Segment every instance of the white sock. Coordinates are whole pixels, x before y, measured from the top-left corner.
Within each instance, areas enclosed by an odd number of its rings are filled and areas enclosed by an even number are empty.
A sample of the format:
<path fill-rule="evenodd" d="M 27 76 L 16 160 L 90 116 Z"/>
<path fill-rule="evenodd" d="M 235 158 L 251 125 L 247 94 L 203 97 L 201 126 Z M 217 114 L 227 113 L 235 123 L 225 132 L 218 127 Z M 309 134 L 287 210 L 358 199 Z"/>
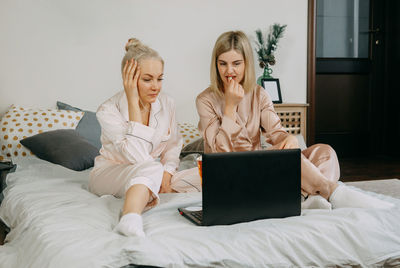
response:
<path fill-rule="evenodd" d="M 309 195 L 305 200 L 305 201 L 301 203 L 301 209 L 324 209 L 331 210 L 332 208 L 331 203 L 320 195 Z"/>
<path fill-rule="evenodd" d="M 331 203 L 333 208 L 343 208 L 347 207 L 356 208 L 371 208 L 384 209 L 388 209 L 394 206 L 394 204 L 390 203 L 368 195 L 361 192 L 356 191 L 342 184 L 341 184 L 334 191 L 329 198 L 329 202 Z"/>
<path fill-rule="evenodd" d="M 145 234 L 143 230 L 143 226 L 142 219 L 141 215 L 140 215 L 136 213 L 128 213 L 121 217 L 120 221 L 115 228 L 115 232 L 116 231 L 126 236 L 134 236 L 145 237 Z"/>

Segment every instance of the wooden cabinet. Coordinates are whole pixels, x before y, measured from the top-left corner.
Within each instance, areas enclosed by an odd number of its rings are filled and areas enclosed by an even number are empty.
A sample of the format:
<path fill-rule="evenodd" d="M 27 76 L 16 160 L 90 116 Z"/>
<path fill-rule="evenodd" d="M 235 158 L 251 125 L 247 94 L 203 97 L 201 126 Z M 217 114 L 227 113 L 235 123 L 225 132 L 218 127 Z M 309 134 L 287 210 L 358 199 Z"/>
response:
<path fill-rule="evenodd" d="M 305 143 L 307 135 L 306 130 L 306 126 L 307 110 L 308 104 L 292 103 L 283 103 L 281 104 L 274 104 L 275 111 L 281 119 L 281 123 L 288 133 L 295 135 L 299 134 L 303 135 Z"/>

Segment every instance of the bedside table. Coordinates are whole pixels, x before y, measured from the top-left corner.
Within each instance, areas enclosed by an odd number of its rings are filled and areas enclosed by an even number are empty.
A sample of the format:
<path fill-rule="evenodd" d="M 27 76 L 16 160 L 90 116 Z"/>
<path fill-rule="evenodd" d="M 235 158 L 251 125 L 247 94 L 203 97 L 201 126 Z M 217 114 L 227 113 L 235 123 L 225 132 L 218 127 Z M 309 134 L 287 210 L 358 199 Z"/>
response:
<path fill-rule="evenodd" d="M 280 117 L 282 126 L 284 127 L 287 132 L 294 135 L 299 134 L 303 136 L 305 143 L 306 141 L 306 126 L 307 110 L 308 104 L 296 103 L 282 103 L 280 104 L 274 104 L 274 108 L 278 116 Z"/>

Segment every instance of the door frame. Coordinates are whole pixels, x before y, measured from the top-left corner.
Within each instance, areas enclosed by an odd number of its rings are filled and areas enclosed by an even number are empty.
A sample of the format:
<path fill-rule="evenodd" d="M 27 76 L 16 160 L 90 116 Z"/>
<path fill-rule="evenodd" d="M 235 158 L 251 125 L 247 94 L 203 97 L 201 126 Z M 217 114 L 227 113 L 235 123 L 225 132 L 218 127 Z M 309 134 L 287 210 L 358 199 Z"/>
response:
<path fill-rule="evenodd" d="M 398 58 L 399 52 L 395 48 L 400 42 L 400 21 L 396 12 L 400 11 L 400 4 L 395 0 L 385 0 L 381 3 L 376 0 L 370 0 L 370 26 L 375 29 L 377 21 L 382 25 L 386 35 L 382 41 L 384 46 L 379 52 L 381 57 L 385 59 L 385 64 L 380 65 L 387 74 L 385 78 L 379 77 L 382 90 L 377 97 L 384 100 L 380 102 L 372 101 L 371 106 L 372 112 L 369 113 L 372 135 L 370 139 L 371 153 L 387 153 L 392 154 L 394 148 L 400 151 L 400 143 L 393 144 L 393 139 L 397 139 L 400 134 L 400 126 L 395 125 L 400 122 L 400 110 L 394 108 L 397 104 L 400 97 L 400 93 L 397 88 L 398 84 L 394 67 L 397 67 L 396 60 L 388 56 L 393 55 Z M 316 127 L 315 129 L 316 106 L 316 69 L 317 63 L 316 54 L 316 4 L 317 0 L 308 0 L 307 63 L 307 101 L 309 108 L 307 115 L 307 145 L 311 145 L 315 143 Z M 350 59 L 344 59 L 340 64 L 341 68 L 346 67 L 345 63 L 349 63 L 349 71 L 354 72 L 355 68 Z M 369 53 L 368 59 L 372 59 L 372 49 L 374 49 L 374 38 L 370 38 Z M 367 67 L 372 69 L 372 75 L 377 75 L 377 67 L 372 65 Z M 372 9 L 381 14 L 380 17 L 375 18 L 372 14 Z M 374 79 L 371 79 L 370 91 L 374 84 Z M 363 72 L 365 68 L 356 68 L 358 71 Z M 379 111 L 383 111 L 385 116 L 379 115 Z M 394 122 L 395 127 L 391 126 L 389 122 Z M 318 64 L 324 64 L 323 61 Z M 388 110 L 387 106 L 391 107 Z M 398 155 L 398 152 L 394 154 Z"/>
<path fill-rule="evenodd" d="M 315 40 L 316 32 L 316 0 L 308 0 L 308 19 L 307 54 L 307 103 L 309 104 L 308 108 L 307 119 L 307 145 L 311 145 L 315 143 L 315 90 L 316 68 L 316 44 Z"/>

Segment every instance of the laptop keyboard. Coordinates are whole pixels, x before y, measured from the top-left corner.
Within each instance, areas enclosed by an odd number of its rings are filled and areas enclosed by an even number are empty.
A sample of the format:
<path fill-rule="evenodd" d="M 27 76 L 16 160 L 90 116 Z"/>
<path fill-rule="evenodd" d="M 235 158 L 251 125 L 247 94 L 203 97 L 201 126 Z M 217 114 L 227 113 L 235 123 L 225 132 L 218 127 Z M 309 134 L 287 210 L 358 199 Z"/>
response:
<path fill-rule="evenodd" d="M 191 215 L 195 218 L 199 220 L 201 223 L 202 219 L 202 211 L 193 211 L 195 212 L 191 212 Z"/>

